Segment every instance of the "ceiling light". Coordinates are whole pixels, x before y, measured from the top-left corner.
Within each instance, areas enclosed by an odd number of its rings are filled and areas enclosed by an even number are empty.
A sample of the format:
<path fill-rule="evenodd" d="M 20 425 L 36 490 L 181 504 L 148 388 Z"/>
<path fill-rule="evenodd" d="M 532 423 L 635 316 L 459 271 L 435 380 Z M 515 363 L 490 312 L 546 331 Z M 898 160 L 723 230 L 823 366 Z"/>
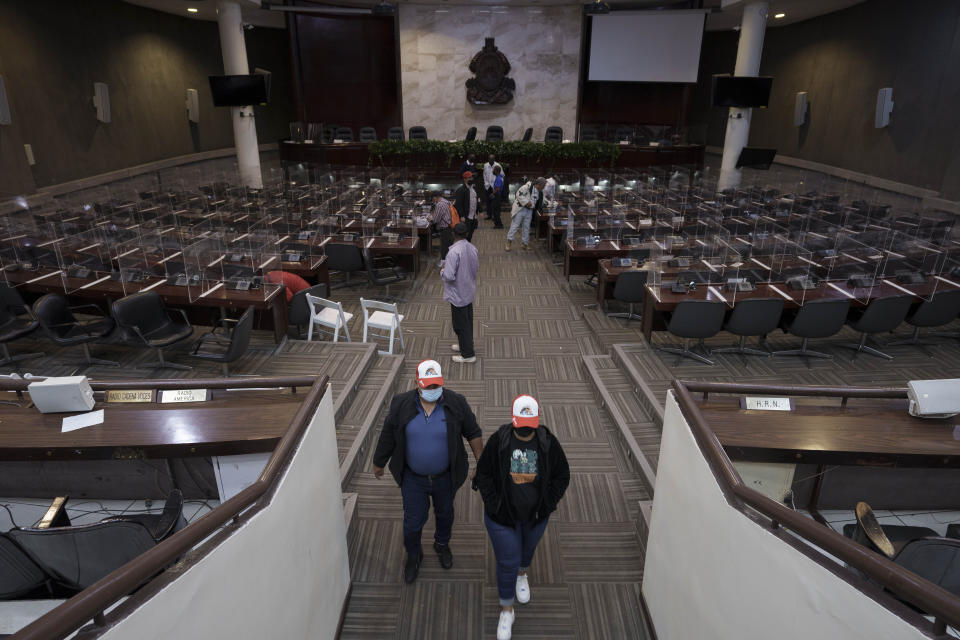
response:
<path fill-rule="evenodd" d="M 778 13 L 774 15 L 775 20 L 776 19 L 780 19 L 784 18 L 786 14 L 784 13 Z"/>
<path fill-rule="evenodd" d="M 187 8 L 187 11 L 191 13 L 198 13 L 198 9 L 196 8 Z"/>

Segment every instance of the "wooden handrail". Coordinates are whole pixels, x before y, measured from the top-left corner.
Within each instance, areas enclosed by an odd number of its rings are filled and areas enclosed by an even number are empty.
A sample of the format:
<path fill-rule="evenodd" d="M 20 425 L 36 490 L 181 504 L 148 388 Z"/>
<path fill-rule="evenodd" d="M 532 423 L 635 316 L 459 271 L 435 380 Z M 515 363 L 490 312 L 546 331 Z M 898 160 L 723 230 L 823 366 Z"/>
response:
<path fill-rule="evenodd" d="M 774 393 L 801 396 L 884 398 L 906 398 L 907 388 L 850 388 L 807 386 L 784 386 L 725 383 L 709 383 L 674 380 L 673 386 L 678 404 L 686 417 L 701 451 L 731 505 L 742 510 L 742 505 L 747 505 L 770 519 L 772 528 L 784 526 L 831 555 L 859 570 L 906 601 L 937 618 L 936 625 L 945 623 L 960 629 L 960 598 L 886 558 L 748 487 L 744 483 L 698 407 L 691 393 Z"/>
<path fill-rule="evenodd" d="M 252 484 L 208 513 L 121 567 L 104 577 L 14 634 L 13 640 L 58 640 L 67 636 L 92 619 L 102 616 L 105 609 L 153 577 L 224 525 L 273 490 L 284 468 L 288 464 L 328 387 L 329 377 L 325 375 L 321 378 L 311 378 L 314 382 L 300 407 L 257 480 Z M 186 383 L 193 384 L 194 380 L 178 380 L 181 387 Z M 258 378 L 261 382 L 278 380 L 273 378 Z M 287 380 L 303 380 L 303 378 L 291 378 Z"/>
<path fill-rule="evenodd" d="M 272 388 L 283 387 L 311 387 L 316 380 L 316 376 L 282 377 L 207 378 L 167 379 L 111 380 L 90 380 L 90 386 L 95 391 L 138 389 L 147 388 L 161 390 L 169 390 L 190 388 L 195 389 L 207 388 L 212 389 Z M 46 379 L 42 377 L 32 377 L 30 378 L 0 378 L 0 391 L 25 391 L 30 383 Z"/>

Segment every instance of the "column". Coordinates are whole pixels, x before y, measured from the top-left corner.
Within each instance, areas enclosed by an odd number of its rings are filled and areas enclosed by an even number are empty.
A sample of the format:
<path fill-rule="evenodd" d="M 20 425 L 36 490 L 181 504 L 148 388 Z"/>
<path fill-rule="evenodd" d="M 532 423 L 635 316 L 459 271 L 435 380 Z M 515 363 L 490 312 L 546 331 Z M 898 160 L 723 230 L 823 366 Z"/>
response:
<path fill-rule="evenodd" d="M 738 49 L 734 76 L 758 76 L 769 2 L 765 1 L 747 2 L 743 10 Z M 741 171 L 735 167 L 741 151 L 748 141 L 752 108 L 730 108 L 729 110 L 718 189 L 736 188 L 740 183 Z"/>
<path fill-rule="evenodd" d="M 217 5 L 218 23 L 225 75 L 246 75 L 250 73 L 245 45 L 240 4 L 234 1 L 220 0 Z M 241 107 L 231 107 L 236 152 L 241 183 L 250 188 L 262 188 L 262 179 L 253 106 Z"/>

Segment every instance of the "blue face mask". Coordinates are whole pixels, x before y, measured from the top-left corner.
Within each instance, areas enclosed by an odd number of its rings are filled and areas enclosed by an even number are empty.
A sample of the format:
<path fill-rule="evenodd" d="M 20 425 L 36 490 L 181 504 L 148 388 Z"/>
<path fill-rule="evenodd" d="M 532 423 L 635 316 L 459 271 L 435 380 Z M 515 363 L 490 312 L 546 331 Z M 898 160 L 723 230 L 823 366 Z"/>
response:
<path fill-rule="evenodd" d="M 421 395 L 424 401 L 429 402 L 435 402 L 440 399 L 443 389 L 442 387 L 438 387 L 434 389 L 421 389 Z"/>

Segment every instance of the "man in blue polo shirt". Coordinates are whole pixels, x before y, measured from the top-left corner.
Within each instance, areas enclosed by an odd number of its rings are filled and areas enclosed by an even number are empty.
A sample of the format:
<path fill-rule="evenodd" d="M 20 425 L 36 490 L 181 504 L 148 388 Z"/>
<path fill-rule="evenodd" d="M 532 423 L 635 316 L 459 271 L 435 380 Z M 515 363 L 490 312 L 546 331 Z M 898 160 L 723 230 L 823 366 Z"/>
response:
<path fill-rule="evenodd" d="M 467 454 L 460 438 L 468 441 L 476 459 L 482 454 L 482 434 L 472 410 L 464 397 L 444 387 L 439 362 L 426 360 L 418 364 L 416 376 L 418 388 L 395 396 L 392 401 L 373 456 L 374 477 L 381 478 L 388 461 L 391 473 L 401 489 L 404 513 L 403 533 L 407 559 L 404 569 L 404 580 L 410 584 L 416 579 L 422 559 L 421 534 L 429 514 L 430 501 L 433 500 L 436 525 L 434 548 L 444 569 L 450 569 L 454 563 L 449 545 L 454 517 L 454 495 L 466 479 L 468 471 Z"/>

